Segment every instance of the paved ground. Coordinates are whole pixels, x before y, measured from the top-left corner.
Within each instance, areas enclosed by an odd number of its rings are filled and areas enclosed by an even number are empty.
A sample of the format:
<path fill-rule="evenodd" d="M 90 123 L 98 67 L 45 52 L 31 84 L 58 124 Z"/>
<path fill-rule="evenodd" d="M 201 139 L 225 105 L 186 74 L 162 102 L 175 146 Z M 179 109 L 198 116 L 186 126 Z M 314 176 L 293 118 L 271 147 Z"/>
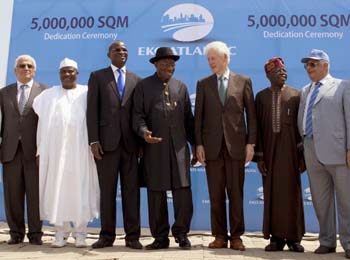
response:
<path fill-rule="evenodd" d="M 243 240 L 247 248 L 246 252 L 240 252 L 229 249 L 211 250 L 207 246 L 213 239 L 208 232 L 192 232 L 189 237 L 192 243 L 192 250 L 180 250 L 172 237 L 171 239 L 170 248 L 165 250 L 150 251 L 146 250 L 133 250 L 125 247 L 122 234 L 122 230 L 117 230 L 118 235 L 113 247 L 103 249 L 95 250 L 90 247 L 79 249 L 75 248 L 73 239 L 69 238 L 67 246 L 59 249 L 51 248 L 50 245 L 54 238 L 54 234 L 49 226 L 44 228 L 43 246 L 31 246 L 26 239 L 23 244 L 10 246 L 6 242 L 9 238 L 8 229 L 5 223 L 0 223 L 0 260 L 11 259 L 11 260 L 36 259 L 45 259 L 49 260 L 54 259 L 59 260 L 78 259 L 89 260 L 87 259 L 102 260 L 184 260 L 199 260 L 238 259 L 242 260 L 275 259 L 285 259 L 289 260 L 296 259 L 332 260 L 341 259 L 346 259 L 343 251 L 338 245 L 337 253 L 322 255 L 317 255 L 312 252 L 318 247 L 317 234 L 307 234 L 302 242 L 306 250 L 306 253 L 294 253 L 289 251 L 268 253 L 263 250 L 268 241 L 263 239 L 261 233 L 248 233 L 243 236 Z M 153 241 L 149 234 L 149 230 L 145 229 L 142 232 L 141 244 L 146 245 Z M 98 238 L 97 229 L 90 229 L 87 241 L 89 246 Z"/>

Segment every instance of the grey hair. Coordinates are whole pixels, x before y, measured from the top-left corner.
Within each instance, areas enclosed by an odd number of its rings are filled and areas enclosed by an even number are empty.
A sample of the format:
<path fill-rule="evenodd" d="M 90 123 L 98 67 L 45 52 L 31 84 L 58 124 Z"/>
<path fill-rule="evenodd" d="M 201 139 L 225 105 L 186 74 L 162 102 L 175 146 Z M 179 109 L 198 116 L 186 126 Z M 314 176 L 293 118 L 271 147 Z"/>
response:
<path fill-rule="evenodd" d="M 328 66 L 327 70 L 329 74 L 330 70 L 330 62 L 325 60 L 322 60 L 319 62 L 323 63 L 327 63 L 328 64 L 327 68 Z"/>
<path fill-rule="evenodd" d="M 223 56 L 226 55 L 228 60 L 228 65 L 230 62 L 230 50 L 227 45 L 223 42 L 219 41 L 213 41 L 205 46 L 205 54 L 208 55 L 209 50 L 214 50 L 219 56 Z"/>
<path fill-rule="evenodd" d="M 26 60 L 30 60 L 32 63 L 34 67 L 35 70 L 36 68 L 36 62 L 34 58 L 31 56 L 26 54 L 24 55 L 20 55 L 16 58 L 14 66 L 14 68 L 16 68 L 20 60 L 24 59 Z"/>

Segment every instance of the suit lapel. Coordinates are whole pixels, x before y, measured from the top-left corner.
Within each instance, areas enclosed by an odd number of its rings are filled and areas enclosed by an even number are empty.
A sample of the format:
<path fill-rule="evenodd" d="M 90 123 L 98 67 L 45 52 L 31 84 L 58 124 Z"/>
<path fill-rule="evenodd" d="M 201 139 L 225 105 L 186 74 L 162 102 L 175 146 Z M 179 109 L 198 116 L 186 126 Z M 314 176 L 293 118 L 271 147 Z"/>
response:
<path fill-rule="evenodd" d="M 124 93 L 122 101 L 122 106 L 125 105 L 125 104 L 128 100 L 133 90 L 133 88 L 130 84 L 131 76 L 128 72 L 129 71 L 126 71 L 125 84 Z"/>
<path fill-rule="evenodd" d="M 29 96 L 24 108 L 22 115 L 23 115 L 27 114 L 32 106 L 33 101 L 36 96 L 41 92 L 40 86 L 37 82 L 33 82 L 33 84 L 31 88 Z"/>
<path fill-rule="evenodd" d="M 311 89 L 312 84 L 308 84 L 310 85 L 306 88 L 305 93 L 306 98 L 308 96 Z"/>
<path fill-rule="evenodd" d="M 226 100 L 228 95 L 233 96 L 235 96 L 234 92 L 235 88 L 235 86 L 238 86 L 239 84 L 238 79 L 234 73 L 230 72 L 228 81 L 228 85 L 226 95 Z M 226 102 L 225 103 L 226 105 Z"/>
<path fill-rule="evenodd" d="M 299 132 L 303 137 L 303 121 L 305 110 L 307 98 L 311 88 L 311 84 L 310 83 L 307 87 L 303 87 L 306 89 L 302 91 L 302 97 L 300 100 L 300 102 L 298 114 L 298 124 Z"/>
<path fill-rule="evenodd" d="M 9 97 L 14 106 L 18 113 L 19 114 L 20 114 L 18 104 L 17 95 L 18 91 L 17 88 L 17 84 L 14 84 L 10 87 L 9 92 Z"/>
<path fill-rule="evenodd" d="M 230 91 L 230 93 L 233 92 L 234 88 L 234 86 L 237 86 L 238 85 L 237 78 L 234 73 L 230 72 L 228 82 L 228 87 L 227 92 Z"/>
<path fill-rule="evenodd" d="M 337 86 L 337 81 L 333 79 L 328 79 L 322 87 L 321 85 L 320 92 L 318 94 L 314 104 L 315 105 L 324 97 L 326 93 L 332 89 Z"/>
<path fill-rule="evenodd" d="M 111 68 L 112 67 L 108 67 L 106 73 L 106 79 L 108 83 L 107 84 L 109 88 L 111 88 L 112 91 L 117 97 L 119 101 L 120 99 L 119 91 L 117 91 L 117 84 L 115 79 L 114 74 Z"/>
<path fill-rule="evenodd" d="M 305 113 L 304 109 L 305 110 L 307 98 L 310 92 L 312 84 L 310 83 L 306 88 L 304 94 L 305 98 L 303 99 L 303 103 L 302 103 L 299 105 L 303 107 L 302 112 L 302 119 L 304 116 L 304 111 Z"/>
<path fill-rule="evenodd" d="M 209 88 L 211 88 L 211 92 L 214 93 L 215 99 L 217 99 L 217 103 L 218 102 L 222 105 L 219 95 L 218 90 L 218 82 L 216 74 L 213 74 L 209 79 L 208 86 L 209 84 Z"/>

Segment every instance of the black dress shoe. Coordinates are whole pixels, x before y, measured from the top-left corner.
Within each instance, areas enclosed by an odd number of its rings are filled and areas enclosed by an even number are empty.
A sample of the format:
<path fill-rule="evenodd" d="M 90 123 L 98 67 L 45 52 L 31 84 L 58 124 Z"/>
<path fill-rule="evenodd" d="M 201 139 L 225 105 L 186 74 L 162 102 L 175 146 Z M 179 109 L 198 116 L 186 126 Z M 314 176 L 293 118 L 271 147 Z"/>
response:
<path fill-rule="evenodd" d="M 140 244 L 139 240 L 132 240 L 130 241 L 125 241 L 125 246 L 133 249 L 142 249 L 143 247 L 141 243 Z"/>
<path fill-rule="evenodd" d="M 105 240 L 107 239 L 102 239 L 100 238 L 99 240 L 92 244 L 92 248 L 97 249 L 107 247 L 112 247 L 113 245 L 113 241 Z"/>
<path fill-rule="evenodd" d="M 293 243 L 288 245 L 290 251 L 297 252 L 301 253 L 304 252 L 304 248 L 299 242 L 295 242 Z"/>
<path fill-rule="evenodd" d="M 270 240 L 271 241 L 270 244 L 269 244 L 265 247 L 265 251 L 271 252 L 278 251 L 283 251 L 285 245 L 285 241 L 283 240 L 274 241 Z"/>
<path fill-rule="evenodd" d="M 29 238 L 29 243 L 33 245 L 42 245 L 43 243 L 41 237 L 34 237 L 30 239 Z"/>
<path fill-rule="evenodd" d="M 9 245 L 13 245 L 18 244 L 23 242 L 23 238 L 17 237 L 11 237 L 10 240 L 7 241 L 8 246 Z"/>
<path fill-rule="evenodd" d="M 265 251 L 270 252 L 279 251 L 278 249 L 277 242 L 270 242 L 270 244 L 269 244 L 265 247 Z"/>
<path fill-rule="evenodd" d="M 179 237 L 175 237 L 175 242 L 178 243 L 180 248 L 185 249 L 190 249 L 191 247 L 191 243 L 188 238 L 187 236 L 177 236 Z"/>
<path fill-rule="evenodd" d="M 350 249 L 349 249 L 345 251 L 345 257 L 348 259 L 350 259 Z"/>
<path fill-rule="evenodd" d="M 322 254 L 333 253 L 337 250 L 333 247 L 328 247 L 321 245 L 313 252 L 316 254 Z"/>
<path fill-rule="evenodd" d="M 148 250 L 165 249 L 169 247 L 169 244 L 170 242 L 168 238 L 162 240 L 156 239 L 153 241 L 154 242 L 146 246 L 147 251 Z"/>
<path fill-rule="evenodd" d="M 283 251 L 285 244 L 283 243 L 274 242 L 270 242 L 270 244 L 269 244 L 265 247 L 265 251 L 270 252 L 279 251 Z"/>

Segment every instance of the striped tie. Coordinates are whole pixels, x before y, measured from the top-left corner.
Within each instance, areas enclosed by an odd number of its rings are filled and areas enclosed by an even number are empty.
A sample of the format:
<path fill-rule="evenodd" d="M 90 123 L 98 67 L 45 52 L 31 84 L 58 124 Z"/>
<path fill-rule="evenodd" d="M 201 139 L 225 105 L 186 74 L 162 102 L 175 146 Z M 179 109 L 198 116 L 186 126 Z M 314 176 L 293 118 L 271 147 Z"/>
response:
<path fill-rule="evenodd" d="M 20 114 L 22 114 L 24 110 L 26 102 L 27 102 L 25 92 L 25 88 L 28 86 L 26 85 L 21 85 L 20 88 L 20 95 L 18 103 L 18 107 L 20 112 Z"/>
<path fill-rule="evenodd" d="M 321 84 L 320 82 L 317 82 L 310 97 L 308 106 L 307 110 L 305 128 L 305 135 L 309 137 L 310 137 L 313 135 L 312 116 L 312 110 L 320 88 Z"/>

